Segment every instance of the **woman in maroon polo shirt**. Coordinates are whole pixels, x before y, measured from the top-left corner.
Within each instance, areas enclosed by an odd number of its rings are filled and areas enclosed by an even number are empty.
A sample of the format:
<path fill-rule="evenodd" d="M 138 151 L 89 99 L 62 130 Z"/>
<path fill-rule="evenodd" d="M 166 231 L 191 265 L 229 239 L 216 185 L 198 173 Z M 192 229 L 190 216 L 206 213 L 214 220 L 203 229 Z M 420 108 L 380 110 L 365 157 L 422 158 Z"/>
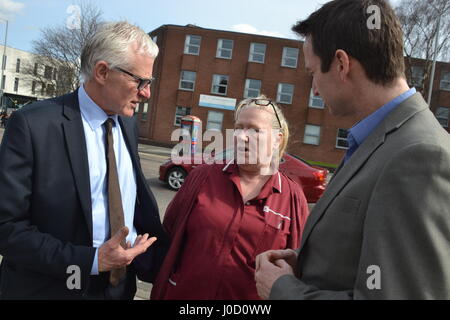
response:
<path fill-rule="evenodd" d="M 152 289 L 151 299 L 259 299 L 254 280 L 255 258 L 259 253 L 272 249 L 298 248 L 308 212 L 308 206 L 302 190 L 297 184 L 277 170 L 277 164 L 287 145 L 289 133 L 287 123 L 279 107 L 263 95 L 255 99 L 246 99 L 239 104 L 235 113 L 235 158 L 222 164 L 202 165 L 192 171 L 168 207 L 164 219 L 164 226 L 173 241 Z"/>

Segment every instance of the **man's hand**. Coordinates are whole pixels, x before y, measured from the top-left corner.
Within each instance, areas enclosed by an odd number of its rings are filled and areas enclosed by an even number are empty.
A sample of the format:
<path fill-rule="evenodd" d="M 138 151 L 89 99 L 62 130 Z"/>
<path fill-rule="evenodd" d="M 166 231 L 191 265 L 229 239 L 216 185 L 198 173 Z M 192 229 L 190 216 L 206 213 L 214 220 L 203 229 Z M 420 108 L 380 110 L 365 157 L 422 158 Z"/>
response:
<path fill-rule="evenodd" d="M 256 268 L 255 277 L 257 292 L 260 297 L 265 300 L 269 299 L 270 292 L 275 281 L 280 277 L 287 274 L 291 274 L 294 275 L 294 269 L 297 263 L 297 254 L 294 250 L 289 249 L 285 250 L 271 250 L 261 254 L 256 257 Z"/>
<path fill-rule="evenodd" d="M 126 249 L 123 248 L 120 244 L 127 236 L 129 232 L 128 228 L 124 226 L 109 240 L 102 245 L 98 250 L 98 268 L 99 272 L 104 272 L 123 267 L 131 264 L 135 257 L 143 253 L 157 240 L 155 236 L 149 239 L 149 234 L 139 235 L 136 239 L 134 244 L 132 247 L 130 242 L 127 242 Z"/>

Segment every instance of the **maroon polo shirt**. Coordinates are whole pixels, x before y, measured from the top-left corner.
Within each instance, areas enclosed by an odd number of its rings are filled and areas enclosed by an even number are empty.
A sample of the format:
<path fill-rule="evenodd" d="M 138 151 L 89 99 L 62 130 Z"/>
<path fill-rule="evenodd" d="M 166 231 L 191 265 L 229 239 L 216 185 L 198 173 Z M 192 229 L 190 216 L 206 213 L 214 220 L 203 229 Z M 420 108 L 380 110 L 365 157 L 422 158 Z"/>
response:
<path fill-rule="evenodd" d="M 257 197 L 245 203 L 243 202 L 238 165 L 233 164 L 229 165 L 214 165 L 207 180 L 200 190 L 195 204 L 186 224 L 185 235 L 185 242 L 181 251 L 175 272 L 170 277 L 165 299 L 258 299 L 254 278 L 255 266 L 255 258 L 259 253 L 272 249 L 298 248 L 300 242 L 300 238 L 308 213 L 308 206 L 302 190 L 297 184 L 278 171 L 268 180 Z"/>

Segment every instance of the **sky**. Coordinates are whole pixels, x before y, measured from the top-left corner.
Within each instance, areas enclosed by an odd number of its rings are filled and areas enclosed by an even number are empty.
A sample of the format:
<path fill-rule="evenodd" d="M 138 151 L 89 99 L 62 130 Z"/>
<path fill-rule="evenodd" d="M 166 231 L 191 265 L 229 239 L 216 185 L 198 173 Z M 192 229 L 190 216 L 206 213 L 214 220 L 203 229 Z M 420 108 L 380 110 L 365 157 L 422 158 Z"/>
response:
<path fill-rule="evenodd" d="M 141 27 L 144 31 L 149 32 L 165 24 L 174 24 L 179 25 L 194 24 L 200 27 L 223 30 L 261 34 L 285 38 L 299 39 L 290 29 L 297 20 L 305 18 L 329 0 L 227 0 L 223 1 L 211 0 L 82 0 L 93 4 L 102 11 L 104 20 L 109 21 L 126 20 Z M 74 12 L 70 10 L 71 6 L 80 4 L 79 0 L 0 0 L 0 44 L 4 43 L 6 20 L 8 20 L 7 46 L 27 51 L 32 51 L 32 41 L 40 39 L 40 29 L 47 27 L 65 26 L 70 20 Z M 394 4 L 399 0 L 393 0 Z"/>

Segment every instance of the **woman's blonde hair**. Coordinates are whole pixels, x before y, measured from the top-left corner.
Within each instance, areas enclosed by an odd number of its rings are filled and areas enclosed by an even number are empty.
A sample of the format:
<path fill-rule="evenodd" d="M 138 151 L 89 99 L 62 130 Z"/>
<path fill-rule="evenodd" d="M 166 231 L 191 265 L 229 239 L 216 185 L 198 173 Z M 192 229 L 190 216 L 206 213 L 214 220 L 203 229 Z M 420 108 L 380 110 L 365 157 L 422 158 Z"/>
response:
<path fill-rule="evenodd" d="M 270 99 L 268 99 L 265 95 L 261 95 L 255 98 L 250 98 L 242 100 L 237 106 L 235 110 L 235 116 L 234 118 L 235 124 L 237 120 L 239 115 L 243 108 L 248 107 L 255 107 L 264 109 L 272 114 L 272 129 L 279 129 L 283 136 L 279 148 L 279 157 L 282 157 L 287 147 L 289 136 L 289 131 L 288 124 L 281 110 L 277 104 Z M 263 106 L 254 102 L 257 100 L 267 100 L 271 102 L 267 106 Z M 274 110 L 276 113 L 275 115 Z"/>

